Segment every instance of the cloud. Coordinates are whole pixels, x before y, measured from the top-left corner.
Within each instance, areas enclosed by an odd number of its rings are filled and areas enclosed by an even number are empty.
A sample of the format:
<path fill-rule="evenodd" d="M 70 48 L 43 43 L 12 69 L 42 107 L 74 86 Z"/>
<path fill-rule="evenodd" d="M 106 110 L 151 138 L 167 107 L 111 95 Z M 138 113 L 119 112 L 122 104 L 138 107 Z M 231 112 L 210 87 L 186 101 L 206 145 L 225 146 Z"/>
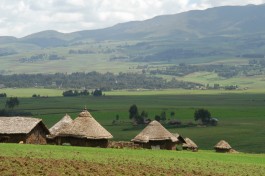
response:
<path fill-rule="evenodd" d="M 224 0 L 220 1 L 206 0 L 125 0 L 127 1 L 121 0 L 48 0 L 42 1 L 38 0 L 1 0 L 0 5 L 0 23 L 1 27 L 0 32 L 0 36 L 9 35 L 21 37 L 32 33 L 44 30 L 51 29 L 57 30 L 63 32 L 69 32 L 88 29 L 94 29 L 106 27 L 114 25 L 118 23 L 135 20 L 144 20 L 158 15 L 169 14 L 173 14 L 194 9 L 205 9 L 210 7 L 228 5 L 235 5 L 258 4 L 265 3 L 265 0 Z"/>

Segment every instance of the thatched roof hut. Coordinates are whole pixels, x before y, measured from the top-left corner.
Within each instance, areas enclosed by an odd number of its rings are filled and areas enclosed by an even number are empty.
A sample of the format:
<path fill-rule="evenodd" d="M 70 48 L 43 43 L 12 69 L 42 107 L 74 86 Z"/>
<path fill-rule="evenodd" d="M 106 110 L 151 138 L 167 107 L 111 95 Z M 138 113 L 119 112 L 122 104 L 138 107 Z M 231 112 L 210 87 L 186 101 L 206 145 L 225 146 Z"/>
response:
<path fill-rule="evenodd" d="M 134 138 L 131 141 L 138 144 L 142 144 L 143 147 L 151 149 L 152 148 L 162 149 L 166 149 L 170 150 L 175 149 L 176 144 L 178 141 L 177 137 L 176 137 L 162 126 L 158 121 L 155 120 L 150 123 Z"/>
<path fill-rule="evenodd" d="M 17 143 L 18 143 L 23 140 L 23 143 L 42 144 L 46 144 L 46 135 L 50 134 L 50 133 L 46 126 L 43 124 L 42 119 L 26 117 L 0 117 L 0 142 Z"/>
<path fill-rule="evenodd" d="M 229 151 L 233 148 L 228 144 L 229 143 L 224 140 L 222 140 L 218 142 L 214 147 L 217 153 L 218 152 L 231 152 Z"/>
<path fill-rule="evenodd" d="M 109 139 L 113 138 L 113 136 L 103 127 L 95 120 L 89 112 L 85 109 L 80 113 L 76 119 L 72 121 L 69 125 L 65 126 L 65 128 L 61 130 L 57 136 L 57 137 L 61 140 L 57 142 L 60 144 L 65 143 L 70 143 L 71 145 L 86 146 L 95 146 L 106 147 Z"/>
<path fill-rule="evenodd" d="M 57 135 L 64 129 L 74 121 L 72 119 L 67 113 L 63 118 L 50 128 L 49 130 L 51 134 L 51 136 L 55 136 Z"/>
<path fill-rule="evenodd" d="M 193 142 L 190 138 L 186 138 L 184 139 L 186 143 L 182 143 L 184 144 L 182 146 L 184 150 L 188 150 L 197 151 L 198 150 L 198 146 L 196 145 L 194 141 Z"/>

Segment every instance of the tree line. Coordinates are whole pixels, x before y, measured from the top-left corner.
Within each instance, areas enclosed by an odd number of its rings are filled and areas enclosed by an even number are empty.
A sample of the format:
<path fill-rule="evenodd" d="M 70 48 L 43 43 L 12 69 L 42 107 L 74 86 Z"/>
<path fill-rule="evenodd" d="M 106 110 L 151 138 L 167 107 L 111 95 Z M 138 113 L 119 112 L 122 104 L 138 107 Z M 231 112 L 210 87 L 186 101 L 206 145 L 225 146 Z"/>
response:
<path fill-rule="evenodd" d="M 230 65 L 220 64 L 200 65 L 189 65 L 182 63 L 178 65 L 169 66 L 161 68 L 162 67 L 155 69 L 145 69 L 145 72 L 149 72 L 152 75 L 160 74 L 161 75 L 166 75 L 183 76 L 196 72 L 213 72 L 217 74 L 217 75 L 221 77 L 228 78 L 234 77 L 240 75 L 250 76 L 257 75 L 264 75 L 265 73 L 265 60 L 263 59 L 258 60 L 256 59 L 251 59 L 253 60 L 249 60 L 249 64 L 241 65 Z"/>
<path fill-rule="evenodd" d="M 90 92 L 87 90 L 80 91 L 76 90 L 66 90 L 68 91 L 64 91 L 63 94 L 64 97 L 68 97 L 81 96 L 89 96 L 90 94 Z M 102 96 L 103 94 L 102 90 L 98 89 L 94 89 L 96 90 L 92 91 L 91 90 L 91 95 L 96 96 Z"/>
<path fill-rule="evenodd" d="M 139 112 L 137 105 L 133 104 L 134 105 L 131 105 L 128 111 L 129 111 L 129 119 L 133 121 L 134 124 L 146 124 L 150 122 L 151 122 L 151 120 L 148 116 L 148 111 L 147 113 L 144 109 L 142 112 Z M 217 118 L 213 118 L 210 112 L 206 109 L 201 108 L 194 111 L 194 120 L 196 121 L 200 121 L 202 125 L 204 125 L 209 126 L 207 125 L 215 126 L 218 124 L 218 120 Z M 170 118 L 168 118 L 165 111 L 162 111 L 160 115 L 159 114 L 155 115 L 154 120 L 158 121 L 164 124 L 168 121 L 168 124 L 171 125 L 175 125 L 177 126 L 182 125 L 181 121 L 174 119 L 175 113 L 174 111 L 170 112 Z M 119 120 L 118 115 L 116 115 L 116 119 L 115 122 Z"/>
<path fill-rule="evenodd" d="M 152 76 L 148 76 L 144 74 L 130 73 L 118 73 L 120 74 L 106 73 L 91 72 L 87 73 L 81 72 L 78 72 L 69 74 L 65 73 L 45 74 L 22 74 L 4 75 L 0 75 L 0 82 L 6 87 L 15 87 L 20 88 L 37 87 L 52 88 L 75 89 L 86 89 L 88 90 L 99 89 L 103 91 L 125 89 L 155 89 L 178 88 L 190 89 L 202 85 L 196 83 L 180 81 L 173 79 L 169 81 L 159 77 Z"/>

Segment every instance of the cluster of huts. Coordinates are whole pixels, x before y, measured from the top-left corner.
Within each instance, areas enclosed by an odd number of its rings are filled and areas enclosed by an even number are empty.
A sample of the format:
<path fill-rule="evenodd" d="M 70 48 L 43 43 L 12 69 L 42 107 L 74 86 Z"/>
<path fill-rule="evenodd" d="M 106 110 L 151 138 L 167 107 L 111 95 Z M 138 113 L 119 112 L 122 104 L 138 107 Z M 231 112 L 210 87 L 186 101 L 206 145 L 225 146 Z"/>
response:
<path fill-rule="evenodd" d="M 98 123 L 85 108 L 74 120 L 67 114 L 58 122 L 54 126 L 49 129 L 45 126 L 41 119 L 25 117 L 0 117 L 0 143 L 16 143 L 39 144 L 47 144 L 64 145 L 64 144 L 76 146 L 101 147 L 104 148 L 111 146 L 109 140 L 113 137 L 107 130 Z M 136 146 L 149 149 L 157 149 L 176 150 L 176 145 L 181 145 L 184 150 L 198 151 L 198 146 L 189 138 L 184 138 L 178 134 L 172 134 L 158 122 L 154 120 L 147 125 L 140 133 L 129 142 L 124 142 L 128 146 Z M 229 152 L 233 149 L 228 143 L 222 140 L 214 147 L 217 152 Z M 114 143 L 120 145 L 122 143 Z"/>

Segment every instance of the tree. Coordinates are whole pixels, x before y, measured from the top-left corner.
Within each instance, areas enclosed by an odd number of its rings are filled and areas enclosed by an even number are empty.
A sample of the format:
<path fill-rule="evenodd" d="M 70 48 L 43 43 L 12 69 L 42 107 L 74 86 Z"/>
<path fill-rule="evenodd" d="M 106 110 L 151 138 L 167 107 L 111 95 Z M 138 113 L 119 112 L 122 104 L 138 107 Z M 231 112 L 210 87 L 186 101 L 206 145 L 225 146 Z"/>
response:
<path fill-rule="evenodd" d="M 0 97 L 7 97 L 6 93 L 0 93 Z"/>
<path fill-rule="evenodd" d="M 159 122 L 160 122 L 161 118 L 159 115 L 155 115 L 155 120 Z"/>
<path fill-rule="evenodd" d="M 166 121 L 166 112 L 164 111 L 160 113 L 162 114 L 160 115 L 161 119 L 163 122 Z"/>
<path fill-rule="evenodd" d="M 171 114 L 170 115 L 171 119 L 173 119 L 175 115 L 175 112 L 173 111 L 169 113 Z"/>
<path fill-rule="evenodd" d="M 204 124 L 208 124 L 209 123 L 211 118 L 211 114 L 208 110 L 204 109 L 199 109 L 195 111 L 194 116 L 195 121 L 200 120 L 202 120 L 200 121 Z"/>
<path fill-rule="evenodd" d="M 137 122 L 138 124 L 142 124 L 146 121 L 144 120 L 148 118 L 148 113 L 147 112 L 143 110 L 140 115 L 141 116 L 137 117 Z"/>
<path fill-rule="evenodd" d="M 10 97 L 6 102 L 6 107 L 7 107 L 13 110 L 13 109 L 15 106 L 19 106 L 19 102 L 20 103 L 17 97 Z"/>
<path fill-rule="evenodd" d="M 130 106 L 129 111 L 129 118 L 135 120 L 136 120 L 139 115 L 138 109 L 136 105 L 134 104 Z"/>
<path fill-rule="evenodd" d="M 119 121 L 119 114 L 116 114 L 116 121 Z"/>
<path fill-rule="evenodd" d="M 93 96 L 102 96 L 102 90 L 98 89 L 96 89 L 95 91 L 94 89 Z"/>

